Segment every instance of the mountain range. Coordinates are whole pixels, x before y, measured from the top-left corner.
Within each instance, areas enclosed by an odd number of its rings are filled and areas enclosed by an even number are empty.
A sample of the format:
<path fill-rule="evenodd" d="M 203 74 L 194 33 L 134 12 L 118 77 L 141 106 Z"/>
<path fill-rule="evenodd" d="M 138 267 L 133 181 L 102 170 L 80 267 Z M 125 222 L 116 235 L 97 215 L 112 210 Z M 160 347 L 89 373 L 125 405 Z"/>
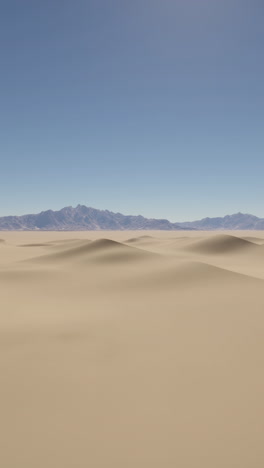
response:
<path fill-rule="evenodd" d="M 194 221 L 190 222 L 178 223 L 181 228 L 188 229 L 190 228 L 198 230 L 264 230 L 264 219 L 255 216 L 250 214 L 244 214 L 239 212 L 235 214 L 222 217 L 218 217 L 210 218 L 208 217 L 201 220 Z"/>
<path fill-rule="evenodd" d="M 114 213 L 107 210 L 99 210 L 81 205 L 74 207 L 66 207 L 58 211 L 49 210 L 36 214 L 31 214 L 20 216 L 8 216 L 0 218 L 0 230 L 63 230 L 67 231 L 90 230 L 180 230 L 186 228 L 181 228 L 178 224 L 172 223 L 165 219 L 148 219 L 141 216 L 128 216 L 118 213 Z"/>
<path fill-rule="evenodd" d="M 66 207 L 58 211 L 49 210 L 36 214 L 31 214 L 19 216 L 10 216 L 0 217 L 0 230 L 63 230 L 67 231 L 90 230 L 264 230 L 264 219 L 248 214 L 239 213 L 223 217 L 207 218 L 191 222 L 182 222 L 172 223 L 165 219 L 149 219 L 142 216 L 133 216 L 116 213 L 106 210 L 100 210 L 82 205 L 75 207 Z"/>

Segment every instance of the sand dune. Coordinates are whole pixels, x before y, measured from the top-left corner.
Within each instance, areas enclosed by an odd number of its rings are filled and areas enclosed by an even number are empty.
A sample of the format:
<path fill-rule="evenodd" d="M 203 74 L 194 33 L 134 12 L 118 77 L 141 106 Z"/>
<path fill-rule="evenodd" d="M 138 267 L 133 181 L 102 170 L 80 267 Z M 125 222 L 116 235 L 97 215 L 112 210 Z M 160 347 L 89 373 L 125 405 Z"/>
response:
<path fill-rule="evenodd" d="M 195 252 L 205 254 L 219 254 L 230 253 L 228 254 L 236 253 L 241 250 L 246 249 L 256 249 L 256 247 L 253 243 L 248 240 L 240 238 L 235 236 L 223 234 L 224 235 L 214 235 L 209 239 L 205 239 L 195 242 L 187 247 L 188 249 Z"/>
<path fill-rule="evenodd" d="M 73 262 L 76 261 L 81 261 L 82 263 L 86 263 L 90 261 L 104 263 L 112 263 L 113 267 L 117 262 L 126 262 L 150 259 L 156 255 L 134 247 L 126 246 L 125 244 L 108 239 L 99 239 L 94 241 L 83 241 L 77 246 L 68 248 L 68 246 L 54 253 L 44 255 L 40 257 L 35 257 L 31 260 L 39 262 L 51 262 L 55 263 L 69 261 Z"/>
<path fill-rule="evenodd" d="M 235 286 L 240 287 L 256 286 L 258 288 L 263 288 L 263 280 L 259 278 L 248 275 L 235 272 L 222 268 L 199 262 L 190 262 L 186 261 L 179 265 L 175 266 L 165 264 L 159 268 L 153 267 L 151 272 L 141 274 L 139 273 L 130 276 L 125 275 L 118 279 L 118 284 L 125 290 L 149 291 L 153 294 L 169 292 L 179 292 L 188 291 L 192 294 L 196 294 L 198 289 L 200 293 L 211 294 L 215 288 L 218 292 L 222 290 L 233 290 Z M 112 287 L 114 290 L 114 282 L 112 282 Z"/>
<path fill-rule="evenodd" d="M 260 233 L 237 232 L 221 234 L 194 232 L 158 232 L 135 232 L 78 232 L 78 238 L 72 233 L 33 232 L 1 233 L 0 279 L 0 362 L 1 414 L 0 433 L 1 439 L 0 466 L 6 468 L 70 468 L 74 467 L 119 468 L 169 468 L 173 467 L 198 468 L 245 468 L 260 467 L 264 464 L 263 433 L 264 409 L 263 402 L 264 380 L 263 372 L 264 336 L 264 249 Z"/>
<path fill-rule="evenodd" d="M 15 268 L 17 269 L 8 269 L 4 271 L 0 271 L 0 282 L 11 282 L 9 281 L 20 283 L 27 283 L 27 285 L 32 282 L 36 283 L 37 282 L 45 281 L 51 278 L 51 275 L 54 275 L 53 271 L 30 269 Z"/>
<path fill-rule="evenodd" d="M 264 244 L 264 240 L 263 238 L 248 236 L 247 237 L 243 237 L 243 239 L 248 241 L 262 245 Z"/>

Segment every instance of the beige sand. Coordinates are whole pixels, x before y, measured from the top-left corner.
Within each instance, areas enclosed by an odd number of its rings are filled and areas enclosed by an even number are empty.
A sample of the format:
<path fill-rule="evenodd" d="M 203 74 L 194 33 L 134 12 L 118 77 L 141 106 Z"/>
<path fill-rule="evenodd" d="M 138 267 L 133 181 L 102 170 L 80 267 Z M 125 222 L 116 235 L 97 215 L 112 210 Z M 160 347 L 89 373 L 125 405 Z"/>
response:
<path fill-rule="evenodd" d="M 0 237 L 0 391 L 0 468 L 262 468 L 264 463 L 264 232 L 213 233 L 186 232 L 1 232 Z"/>

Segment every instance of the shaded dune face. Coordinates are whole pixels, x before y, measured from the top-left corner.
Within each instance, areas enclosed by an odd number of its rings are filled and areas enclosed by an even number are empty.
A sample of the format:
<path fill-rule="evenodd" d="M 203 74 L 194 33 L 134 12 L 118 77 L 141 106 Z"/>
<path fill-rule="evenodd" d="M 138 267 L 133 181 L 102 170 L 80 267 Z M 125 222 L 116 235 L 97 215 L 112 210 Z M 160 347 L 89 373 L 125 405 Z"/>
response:
<path fill-rule="evenodd" d="M 130 238 L 125 241 L 127 243 L 139 243 L 141 241 L 147 241 L 145 240 L 149 241 L 155 238 L 153 236 L 145 235 L 141 235 L 143 236 L 133 237 L 135 238 Z"/>
<path fill-rule="evenodd" d="M 188 246 L 187 249 L 191 252 L 199 253 L 204 254 L 216 254 L 218 255 L 227 253 L 231 254 L 240 252 L 242 250 L 246 250 L 251 249 L 256 251 L 257 247 L 256 245 L 249 241 L 241 238 L 230 235 L 224 235 L 217 235 L 210 238 L 195 242 Z"/>
<path fill-rule="evenodd" d="M 22 247 L 44 247 L 49 248 L 55 250 L 61 250 L 67 248 L 67 246 L 76 247 L 83 245 L 88 242 L 88 240 L 74 239 L 65 239 L 63 240 L 50 241 L 41 243 L 34 243 L 20 244 L 17 246 Z"/>
<path fill-rule="evenodd" d="M 255 243 L 259 245 L 263 245 L 264 244 L 264 240 L 260 238 L 256 237 L 248 236 L 247 237 L 243 237 L 243 239 L 248 241 L 251 242 Z"/>
<path fill-rule="evenodd" d="M 34 247 L 32 248 L 37 247 L 45 247 L 48 245 L 45 243 L 34 243 L 32 244 L 22 244 L 18 247 Z"/>

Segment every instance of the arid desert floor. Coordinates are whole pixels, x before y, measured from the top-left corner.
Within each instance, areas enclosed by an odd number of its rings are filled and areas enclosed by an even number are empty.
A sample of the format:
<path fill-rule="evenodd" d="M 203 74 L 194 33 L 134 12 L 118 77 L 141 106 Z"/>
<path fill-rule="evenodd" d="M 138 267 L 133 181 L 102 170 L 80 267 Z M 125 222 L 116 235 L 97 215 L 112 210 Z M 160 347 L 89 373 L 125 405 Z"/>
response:
<path fill-rule="evenodd" d="M 0 468 L 264 468 L 264 232 L 143 232 L 0 232 Z"/>

